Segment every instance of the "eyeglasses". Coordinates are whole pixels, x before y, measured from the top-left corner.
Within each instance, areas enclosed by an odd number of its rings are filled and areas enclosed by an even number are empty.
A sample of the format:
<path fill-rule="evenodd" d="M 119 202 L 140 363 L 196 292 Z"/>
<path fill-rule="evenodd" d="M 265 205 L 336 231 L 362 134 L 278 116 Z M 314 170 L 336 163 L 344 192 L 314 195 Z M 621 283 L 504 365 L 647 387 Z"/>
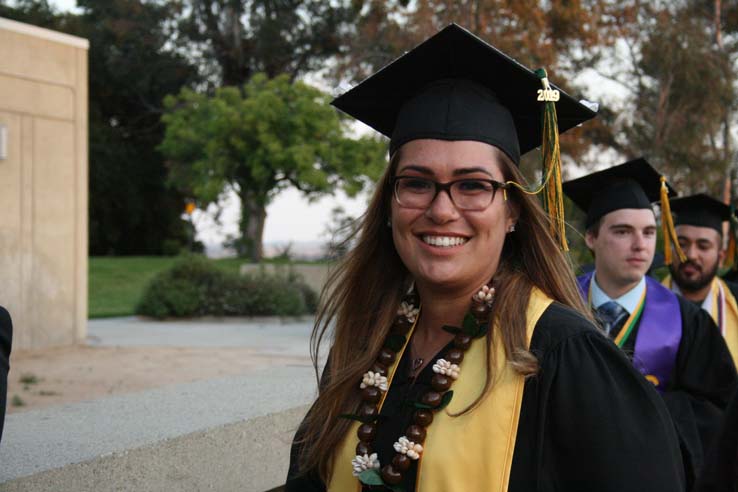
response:
<path fill-rule="evenodd" d="M 507 184 L 496 181 L 485 179 L 462 179 L 441 183 L 426 178 L 411 176 L 398 176 L 393 178 L 394 184 L 394 197 L 399 205 L 406 208 L 421 209 L 427 209 L 441 191 L 446 191 L 449 195 L 452 202 L 458 209 L 466 211 L 477 211 L 486 209 L 493 201 L 497 189 L 507 189 Z"/>

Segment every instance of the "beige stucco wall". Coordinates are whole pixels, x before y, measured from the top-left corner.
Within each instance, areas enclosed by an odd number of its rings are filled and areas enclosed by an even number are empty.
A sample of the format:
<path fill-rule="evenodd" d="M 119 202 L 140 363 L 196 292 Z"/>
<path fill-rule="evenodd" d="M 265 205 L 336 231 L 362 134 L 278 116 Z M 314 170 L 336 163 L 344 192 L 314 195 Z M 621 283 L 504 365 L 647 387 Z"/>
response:
<path fill-rule="evenodd" d="M 87 303 L 88 101 L 87 40 L 0 18 L 0 124 L 7 127 L 7 158 L 0 161 L 0 303 L 10 311 L 14 322 L 13 350 L 73 344 L 83 340 L 86 335 Z"/>

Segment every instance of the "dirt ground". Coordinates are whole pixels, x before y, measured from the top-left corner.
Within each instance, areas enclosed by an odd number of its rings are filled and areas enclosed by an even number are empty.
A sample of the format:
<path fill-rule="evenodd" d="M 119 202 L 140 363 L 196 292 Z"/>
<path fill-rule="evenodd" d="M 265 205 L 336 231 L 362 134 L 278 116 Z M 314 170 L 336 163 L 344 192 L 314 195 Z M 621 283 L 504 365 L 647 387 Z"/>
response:
<path fill-rule="evenodd" d="M 161 347 L 110 347 L 76 346 L 14 353 L 11 357 L 11 370 L 9 376 L 7 412 L 14 413 L 59 404 L 88 400 L 111 395 L 140 391 L 172 384 L 192 382 L 199 380 L 241 374 L 265 365 L 299 365 L 309 367 L 311 363 L 307 357 L 292 357 L 265 355 L 252 348 L 183 348 Z"/>

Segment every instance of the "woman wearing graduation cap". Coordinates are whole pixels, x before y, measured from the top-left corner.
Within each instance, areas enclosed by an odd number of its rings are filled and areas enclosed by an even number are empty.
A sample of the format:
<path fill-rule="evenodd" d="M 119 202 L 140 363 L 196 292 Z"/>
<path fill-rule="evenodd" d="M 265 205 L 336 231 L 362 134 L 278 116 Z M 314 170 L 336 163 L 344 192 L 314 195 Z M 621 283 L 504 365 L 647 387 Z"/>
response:
<path fill-rule="evenodd" d="M 560 211 L 556 186 L 558 152 L 555 111 L 562 131 L 594 117 L 594 113 L 510 58 L 456 25 L 451 25 L 334 101 L 334 105 L 390 137 L 390 162 L 362 221 L 356 246 L 332 276 L 313 336 L 314 357 L 329 326 L 333 329 L 332 344 L 317 399 L 296 434 L 286 491 L 416 490 L 421 491 L 682 490 L 684 486 L 677 440 L 662 401 L 621 354 L 590 322 L 569 264 L 559 245 L 560 215 L 551 223 L 517 168 L 521 154 L 541 145 L 548 164 L 546 197 L 554 212 Z"/>

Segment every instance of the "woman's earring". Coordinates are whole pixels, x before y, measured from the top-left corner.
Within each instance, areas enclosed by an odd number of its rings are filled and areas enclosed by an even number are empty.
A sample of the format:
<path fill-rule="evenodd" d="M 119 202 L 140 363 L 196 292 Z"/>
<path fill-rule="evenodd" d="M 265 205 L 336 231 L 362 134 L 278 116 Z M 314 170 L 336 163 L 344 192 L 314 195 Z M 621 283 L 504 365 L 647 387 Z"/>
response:
<path fill-rule="evenodd" d="M 388 228 L 391 228 L 392 226 L 391 221 L 392 220 L 388 218 L 386 224 Z"/>
<path fill-rule="evenodd" d="M 515 224 L 513 224 L 509 227 L 508 232 L 509 233 L 511 233 L 515 231 Z"/>

